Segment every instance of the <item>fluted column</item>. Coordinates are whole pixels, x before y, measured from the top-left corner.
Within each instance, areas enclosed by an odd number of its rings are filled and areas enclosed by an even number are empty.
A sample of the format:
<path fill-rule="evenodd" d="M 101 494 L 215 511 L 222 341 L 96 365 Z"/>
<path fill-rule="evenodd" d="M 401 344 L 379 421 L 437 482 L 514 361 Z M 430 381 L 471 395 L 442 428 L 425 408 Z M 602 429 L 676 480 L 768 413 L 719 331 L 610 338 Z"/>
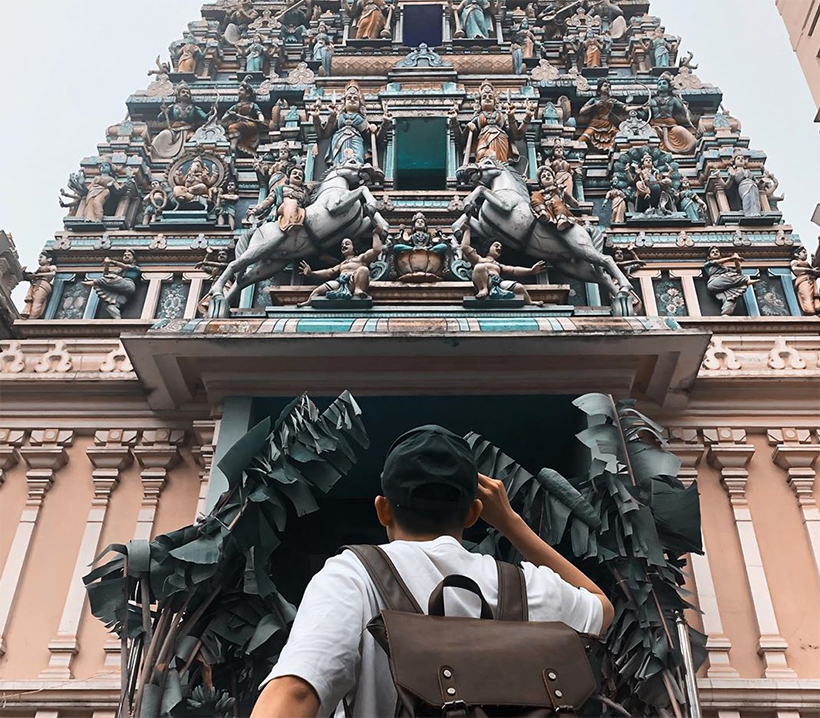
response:
<path fill-rule="evenodd" d="M 87 573 L 100 547 L 100 539 L 111 494 L 118 484 L 121 471 L 131 463 L 130 446 L 136 442 L 137 431 L 118 430 L 97 431 L 93 445 L 87 449 L 87 456 L 94 468 L 91 475 L 94 493 L 83 536 L 77 556 L 68 593 L 56 636 L 49 643 L 50 656 L 48 666 L 39 674 L 42 679 L 72 679 L 71 663 L 79 650 L 77 637 L 87 594 L 82 578 Z"/>
<path fill-rule="evenodd" d="M 796 678 L 795 672 L 788 666 L 785 653 L 788 645 L 780 632 L 752 518 L 746 495 L 746 489 L 749 476 L 747 466 L 755 451 L 754 447 L 746 442 L 746 431 L 739 429 L 719 428 L 704 431 L 704 437 L 710 445 L 708 455 L 709 463 L 720 470 L 722 484 L 728 493 L 740 542 L 756 620 L 759 630 L 758 651 L 764 662 L 764 675 L 768 678 Z"/>
<path fill-rule="evenodd" d="M 724 677 L 738 677 L 738 673 L 731 665 L 730 656 L 731 642 L 724 631 L 711 568 L 704 538 L 702 533 L 703 555 L 689 554 L 689 558 L 701 612 L 704 631 L 707 636 L 706 646 L 708 658 L 707 676 L 711 678 Z M 687 487 L 698 477 L 698 469 L 705 451 L 705 445 L 700 442 L 697 429 L 670 429 L 671 441 L 667 448 L 682 461 L 678 477 Z"/>
<path fill-rule="evenodd" d="M 775 446 L 772 457 L 775 464 L 786 471 L 788 483 L 796 495 L 814 560 L 815 568 L 820 578 L 820 510 L 814 492 L 816 477 L 815 465 L 820 454 L 820 445 L 810 443 L 810 432 L 806 430 L 799 430 L 792 428 L 769 430 L 768 435 L 769 442 Z"/>
<path fill-rule="evenodd" d="M 144 432 L 141 443 L 132 450 L 141 467 L 141 479 L 143 487 L 143 497 L 136 529 L 134 535 L 134 539 L 150 540 L 160 495 L 165 487 L 169 470 L 179 461 L 180 457 L 177 446 L 184 438 L 184 430 L 159 429 Z"/>
<path fill-rule="evenodd" d="M 193 427 L 197 444 L 193 454 L 200 468 L 200 489 L 196 513 L 196 517 L 202 516 L 206 511 L 208 488 L 215 449 L 214 442 L 217 422 L 212 420 L 193 421 Z"/>
<path fill-rule="evenodd" d="M 134 540 L 152 540 L 153 527 L 160 496 L 164 489 L 168 478 L 168 472 L 180 459 L 178 446 L 185 438 L 184 430 L 158 429 L 143 432 L 140 443 L 131 449 L 141 468 L 140 475 L 143 488 L 143 495 L 136 527 L 133 536 Z M 105 642 L 104 646 L 105 658 L 103 672 L 107 673 L 120 671 L 121 651 L 120 641 L 114 637 Z"/>
<path fill-rule="evenodd" d="M 28 494 L 26 504 L 16 530 L 12 545 L 0 579 L 0 655 L 4 654 L 6 649 L 5 642 L 11 614 L 20 584 L 20 580 L 27 560 L 33 536 L 45 497 L 54 482 L 55 473 L 67 463 L 68 457 L 65 447 L 73 442 L 73 431 L 48 429 L 32 432 L 29 445 L 19 449 L 19 453 L 28 467 L 27 476 Z"/>

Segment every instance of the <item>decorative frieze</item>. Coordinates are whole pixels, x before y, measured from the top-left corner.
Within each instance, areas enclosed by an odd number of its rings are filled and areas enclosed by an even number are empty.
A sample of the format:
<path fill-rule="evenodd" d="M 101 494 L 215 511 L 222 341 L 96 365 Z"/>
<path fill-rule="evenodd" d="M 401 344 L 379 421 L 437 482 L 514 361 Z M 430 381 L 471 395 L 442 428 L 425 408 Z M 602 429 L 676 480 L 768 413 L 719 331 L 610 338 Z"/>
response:
<path fill-rule="evenodd" d="M 807 335 L 798 336 L 778 335 L 725 335 L 715 334 L 705 355 L 699 376 L 704 377 L 713 377 L 735 375 L 739 377 L 756 376 L 764 377 L 783 376 L 799 376 L 807 378 L 820 377 L 820 337 Z"/>
<path fill-rule="evenodd" d="M 87 572 L 100 548 L 99 543 L 111 494 L 120 481 L 120 472 L 130 464 L 132 459 L 130 448 L 136 443 L 138 432 L 133 430 L 113 429 L 96 432 L 93 445 L 87 449 L 86 454 L 93 467 L 91 474 L 94 492 L 85 527 L 60 621 L 57 634 L 48 644 L 50 655 L 48 666 L 40 673 L 40 678 L 55 679 L 69 679 L 73 677 L 71 668 L 72 660 L 79 650 L 77 639 L 86 593 L 82 578 Z"/>
<path fill-rule="evenodd" d="M 35 339 L 18 341 L 0 342 L 0 381 L 25 381 L 60 378 L 71 379 L 136 379 L 127 353 L 118 339 L 68 339 L 55 341 Z"/>
<path fill-rule="evenodd" d="M 23 444 L 26 435 L 26 431 L 18 430 L 0 429 L 0 488 L 5 481 L 5 472 L 18 464 L 20 459 L 19 447 Z"/>

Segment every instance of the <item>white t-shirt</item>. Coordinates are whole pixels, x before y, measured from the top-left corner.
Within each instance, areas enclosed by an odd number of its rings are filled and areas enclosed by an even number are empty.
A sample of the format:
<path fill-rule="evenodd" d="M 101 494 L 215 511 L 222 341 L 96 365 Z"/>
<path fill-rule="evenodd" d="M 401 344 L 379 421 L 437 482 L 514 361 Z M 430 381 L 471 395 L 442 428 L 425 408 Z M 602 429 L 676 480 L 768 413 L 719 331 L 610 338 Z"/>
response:
<path fill-rule="evenodd" d="M 344 715 L 340 703 L 346 695 L 353 716 L 372 717 L 394 716 L 397 698 L 386 655 L 365 629 L 369 621 L 385 608 L 365 568 L 352 552 L 346 551 L 328 561 L 309 583 L 295 619 L 288 643 L 265 683 L 276 677 L 295 676 L 309 682 L 321 700 L 320 716 L 329 716 L 338 708 L 337 715 Z M 468 552 L 455 538 L 444 536 L 428 542 L 395 541 L 383 547 L 420 606 L 426 610 L 430 594 L 445 576 L 462 573 L 476 581 L 490 606 L 496 608 L 498 596 L 497 567 L 492 557 Z M 603 608 L 599 599 L 586 590 L 573 587 L 550 569 L 523 562 L 522 567 L 526 580 L 530 621 L 561 621 L 581 632 L 599 634 L 602 626 Z M 445 596 L 446 614 L 452 616 L 479 616 L 478 598 L 465 591 L 448 589 Z"/>

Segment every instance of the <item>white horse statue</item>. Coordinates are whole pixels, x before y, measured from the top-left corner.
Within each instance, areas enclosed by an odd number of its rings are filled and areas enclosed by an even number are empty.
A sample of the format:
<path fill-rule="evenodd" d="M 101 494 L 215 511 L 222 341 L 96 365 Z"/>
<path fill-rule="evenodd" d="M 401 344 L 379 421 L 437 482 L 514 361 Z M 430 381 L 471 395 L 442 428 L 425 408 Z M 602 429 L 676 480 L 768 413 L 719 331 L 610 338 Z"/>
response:
<path fill-rule="evenodd" d="M 502 244 L 536 258 L 545 260 L 565 275 L 587 282 L 603 283 L 610 291 L 614 299 L 612 313 L 629 314 L 633 289 L 628 279 L 612 258 L 602 252 L 602 234 L 597 234 L 598 244 L 583 227 L 576 225 L 565 231 L 537 221 L 530 208 L 530 194 L 524 178 L 508 166 L 489 157 L 477 163 L 462 167 L 459 171 L 466 179 L 478 182 L 477 186 L 465 200 L 464 213 L 452 226 L 457 233 L 468 222 L 472 232 L 489 239 L 500 240 Z"/>
<path fill-rule="evenodd" d="M 385 237 L 389 228 L 379 211 L 381 204 L 364 184 L 373 168 L 351 159 L 329 171 L 313 194 L 306 210 L 304 225 L 284 232 L 275 221 L 266 222 L 254 231 L 246 232 L 236 245 L 236 258 L 227 267 L 210 289 L 209 317 L 227 318 L 230 314 L 230 302 L 246 287 L 271 277 L 293 261 L 323 252 L 347 238 L 353 238 L 371 233 L 375 224 L 381 227 Z M 234 283 L 225 295 L 225 287 L 232 279 Z"/>

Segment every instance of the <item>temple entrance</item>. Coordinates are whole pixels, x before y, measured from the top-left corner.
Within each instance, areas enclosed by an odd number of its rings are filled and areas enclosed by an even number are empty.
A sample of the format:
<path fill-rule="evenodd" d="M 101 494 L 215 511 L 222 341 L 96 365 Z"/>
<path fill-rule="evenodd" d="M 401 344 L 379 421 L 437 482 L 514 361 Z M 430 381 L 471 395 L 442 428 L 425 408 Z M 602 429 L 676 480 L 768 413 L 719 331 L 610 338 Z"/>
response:
<path fill-rule="evenodd" d="M 357 397 L 371 442 L 370 450 L 360 453 L 359 461 L 349 474 L 320 503 L 320 511 L 300 518 L 290 517 L 286 534 L 274 557 L 275 565 L 288 567 L 287 571 L 275 572 L 275 581 L 282 594 L 291 602 L 298 603 L 309 580 L 342 545 L 356 543 L 383 543 L 387 537 L 375 518 L 373 500 L 379 491 L 382 462 L 392 442 L 403 432 L 424 423 L 438 423 L 460 434 L 476 431 L 534 473 L 543 467 L 553 468 L 568 477 L 583 472 L 582 455 L 574 435 L 584 428 L 582 414 L 570 403 L 574 397 L 543 395 L 538 396 L 473 396 Z M 257 399 L 254 403 L 254 423 L 268 415 L 275 417 L 287 403 L 285 399 Z M 477 541 L 483 536 L 484 527 L 480 525 L 475 528 Z M 312 397 L 322 409 L 330 401 Z"/>

